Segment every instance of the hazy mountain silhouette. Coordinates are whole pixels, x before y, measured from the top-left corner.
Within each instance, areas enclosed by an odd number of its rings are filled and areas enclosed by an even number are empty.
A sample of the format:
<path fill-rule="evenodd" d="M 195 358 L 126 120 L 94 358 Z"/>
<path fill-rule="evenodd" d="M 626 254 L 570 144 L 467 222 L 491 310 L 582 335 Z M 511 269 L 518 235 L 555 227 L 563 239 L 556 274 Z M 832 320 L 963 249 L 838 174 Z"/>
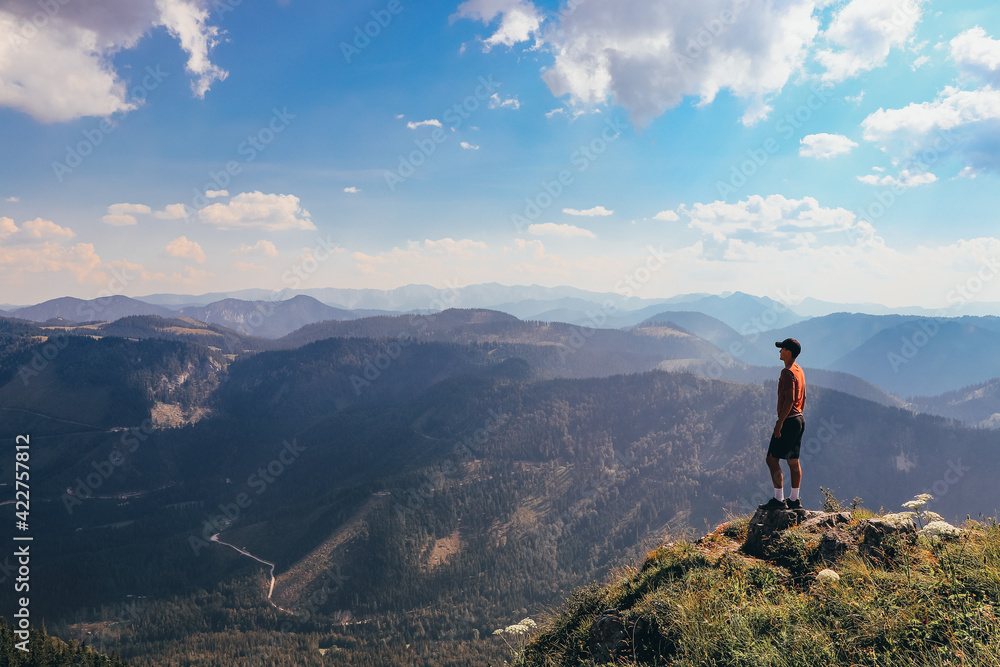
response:
<path fill-rule="evenodd" d="M 237 299 L 226 299 L 203 306 L 191 306 L 180 309 L 180 314 L 211 324 L 219 324 L 230 328 L 243 334 L 271 338 L 278 338 L 298 329 L 305 325 L 326 320 L 339 320 L 350 319 L 357 316 L 352 311 L 331 307 L 309 296 L 299 295 L 283 301 L 245 301 Z"/>
<path fill-rule="evenodd" d="M 967 425 L 1000 430 L 1000 377 L 991 380 L 932 397 L 923 396 L 910 399 L 912 407 L 920 411 L 960 420 Z"/>
<path fill-rule="evenodd" d="M 8 313 L 8 316 L 39 322 L 60 318 L 73 322 L 110 321 L 133 315 L 158 315 L 164 317 L 170 317 L 176 314 L 172 310 L 120 295 L 84 300 L 72 297 L 65 297 L 54 299 L 32 306 L 17 309 Z"/>
<path fill-rule="evenodd" d="M 957 389 L 997 377 L 1000 369 L 994 360 L 1000 359 L 1000 333 L 952 320 L 921 319 L 907 322 L 882 330 L 859 347 L 831 363 L 828 368 L 856 375 L 902 396 L 927 396 Z"/>

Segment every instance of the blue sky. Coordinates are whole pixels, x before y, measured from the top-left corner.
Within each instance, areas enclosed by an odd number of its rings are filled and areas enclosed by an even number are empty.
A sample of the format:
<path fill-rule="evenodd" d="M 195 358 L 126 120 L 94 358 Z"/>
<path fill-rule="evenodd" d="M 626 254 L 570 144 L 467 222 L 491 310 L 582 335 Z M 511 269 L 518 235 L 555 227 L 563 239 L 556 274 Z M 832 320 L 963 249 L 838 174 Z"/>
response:
<path fill-rule="evenodd" d="M 375 287 L 482 283 L 568 285 L 611 293 L 625 276 L 641 277 L 631 295 L 649 298 L 733 290 L 773 296 L 940 307 L 963 285 L 970 301 L 1000 301 L 995 220 L 1000 117 L 1000 11 L 988 2 L 897 0 L 778 0 L 768 3 L 728 0 L 533 2 L 526 0 L 472 0 L 462 3 L 149 0 L 0 0 L 0 150 L 0 303 L 26 304 L 60 296 L 207 292 L 248 288 Z M 668 258 L 651 274 L 642 269 L 653 255 Z"/>

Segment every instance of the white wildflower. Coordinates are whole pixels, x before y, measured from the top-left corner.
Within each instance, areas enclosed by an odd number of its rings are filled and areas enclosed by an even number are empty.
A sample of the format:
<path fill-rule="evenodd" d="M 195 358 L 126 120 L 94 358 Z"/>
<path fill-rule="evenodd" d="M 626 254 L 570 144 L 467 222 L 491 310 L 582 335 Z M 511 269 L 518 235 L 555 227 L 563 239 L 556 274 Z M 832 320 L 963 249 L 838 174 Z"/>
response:
<path fill-rule="evenodd" d="M 519 624 L 528 628 L 533 628 L 538 626 L 530 617 L 523 619 Z"/>
<path fill-rule="evenodd" d="M 944 517 L 932 511 L 923 511 L 923 517 L 928 523 L 937 522 L 943 522 L 945 521 Z"/>
<path fill-rule="evenodd" d="M 907 523 L 913 524 L 913 521 L 917 516 L 916 512 L 904 512 L 900 513 L 889 513 L 879 518 L 885 522 L 896 526 L 900 526 Z"/>
<path fill-rule="evenodd" d="M 925 502 L 933 499 L 933 496 L 930 494 L 923 493 L 925 494 L 920 494 L 914 497 L 918 500 L 923 501 Z"/>
<path fill-rule="evenodd" d="M 838 573 L 830 569 L 824 569 L 817 574 L 816 577 L 817 582 L 822 584 L 839 582 L 840 577 Z"/>
<path fill-rule="evenodd" d="M 911 510 L 919 511 L 926 505 L 926 501 L 915 500 L 911 500 L 902 504 L 902 506 Z"/>
<path fill-rule="evenodd" d="M 943 536 L 950 536 L 959 535 L 962 531 L 958 528 L 944 521 L 933 521 L 919 531 L 920 535 L 929 538 Z"/>

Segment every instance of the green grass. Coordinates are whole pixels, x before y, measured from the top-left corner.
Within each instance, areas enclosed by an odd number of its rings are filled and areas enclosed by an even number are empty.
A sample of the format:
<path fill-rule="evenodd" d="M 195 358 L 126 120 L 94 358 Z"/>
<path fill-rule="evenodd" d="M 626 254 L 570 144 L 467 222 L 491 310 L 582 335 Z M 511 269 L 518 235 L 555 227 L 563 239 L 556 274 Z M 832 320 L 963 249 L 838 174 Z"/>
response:
<path fill-rule="evenodd" d="M 1000 530 L 994 520 L 988 523 L 967 522 L 962 536 L 934 542 L 912 535 L 885 544 L 887 553 L 849 552 L 835 563 L 820 562 L 815 551 L 819 536 L 794 529 L 785 532 L 765 561 L 746 557 L 737 550 L 746 534 L 745 517 L 736 517 L 696 543 L 682 542 L 655 549 L 639 568 L 627 568 L 614 573 L 606 584 L 579 589 L 543 626 L 543 631 L 529 644 L 525 666 L 593 666 L 588 643 L 592 620 L 604 610 L 616 608 L 630 637 L 630 648 L 615 664 L 638 666 L 664 665 L 693 666 L 800 667 L 805 664 L 883 667 L 934 666 L 1000 666 Z M 838 583 L 817 584 L 814 574 L 828 566 L 841 576 Z M 860 534 L 858 520 L 869 516 L 855 509 L 855 522 L 846 529 Z"/>

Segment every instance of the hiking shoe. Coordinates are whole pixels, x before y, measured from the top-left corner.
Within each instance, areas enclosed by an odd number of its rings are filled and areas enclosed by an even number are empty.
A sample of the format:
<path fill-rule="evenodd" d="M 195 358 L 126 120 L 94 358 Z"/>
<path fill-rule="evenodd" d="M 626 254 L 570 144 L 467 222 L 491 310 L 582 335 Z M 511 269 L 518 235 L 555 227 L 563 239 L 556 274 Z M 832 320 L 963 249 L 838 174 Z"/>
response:
<path fill-rule="evenodd" d="M 800 500 L 793 500 L 788 499 L 785 502 L 787 508 L 793 510 L 797 509 L 801 509 L 802 505 Z"/>
<path fill-rule="evenodd" d="M 780 501 L 772 497 L 767 503 L 759 505 L 759 509 L 768 511 L 773 510 L 782 509 L 786 509 L 785 501 Z"/>

